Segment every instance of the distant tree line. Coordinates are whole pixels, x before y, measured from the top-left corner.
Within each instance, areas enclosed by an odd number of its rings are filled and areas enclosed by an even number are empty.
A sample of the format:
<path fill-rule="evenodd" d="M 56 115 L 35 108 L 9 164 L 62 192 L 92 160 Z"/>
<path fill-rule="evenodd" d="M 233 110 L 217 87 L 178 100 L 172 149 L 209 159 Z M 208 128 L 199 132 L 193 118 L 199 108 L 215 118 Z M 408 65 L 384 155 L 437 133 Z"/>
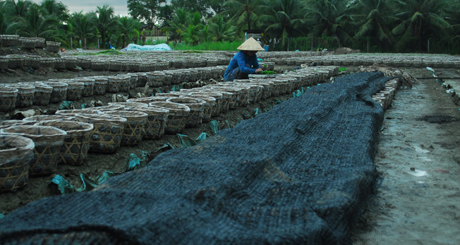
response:
<path fill-rule="evenodd" d="M 429 45 L 431 52 L 460 53 L 460 46 L 458 40 L 460 36 L 460 0 L 277 0 L 173 0 L 167 3 L 163 0 L 128 0 L 127 5 L 130 16 L 117 16 L 109 5 L 98 6 L 94 11 L 87 13 L 78 12 L 70 13 L 64 4 L 55 0 L 44 0 L 39 4 L 26 0 L 0 0 L 0 34 L 16 34 L 27 37 L 43 37 L 49 40 L 58 41 L 69 47 L 71 39 L 74 47 L 95 47 L 108 48 L 110 43 L 118 48 L 132 42 L 141 44 L 145 43 L 147 34 L 154 29 L 166 32 L 170 41 L 194 45 L 204 42 L 217 42 L 243 39 L 244 30 L 260 30 L 265 34 L 261 40 L 281 50 L 299 48 L 304 49 L 333 48 L 346 46 L 376 52 L 426 52 Z"/>

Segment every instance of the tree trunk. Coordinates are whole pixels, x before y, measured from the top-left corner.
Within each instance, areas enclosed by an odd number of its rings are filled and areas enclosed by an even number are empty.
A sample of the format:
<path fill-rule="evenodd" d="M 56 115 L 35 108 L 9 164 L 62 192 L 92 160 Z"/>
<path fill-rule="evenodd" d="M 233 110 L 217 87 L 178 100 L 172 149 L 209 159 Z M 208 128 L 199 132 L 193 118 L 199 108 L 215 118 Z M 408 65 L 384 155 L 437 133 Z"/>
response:
<path fill-rule="evenodd" d="M 248 10 L 247 14 L 248 22 L 248 30 L 251 30 L 250 19 L 250 14 Z"/>
<path fill-rule="evenodd" d="M 122 48 L 126 47 L 125 46 L 125 37 L 123 34 L 122 39 Z"/>

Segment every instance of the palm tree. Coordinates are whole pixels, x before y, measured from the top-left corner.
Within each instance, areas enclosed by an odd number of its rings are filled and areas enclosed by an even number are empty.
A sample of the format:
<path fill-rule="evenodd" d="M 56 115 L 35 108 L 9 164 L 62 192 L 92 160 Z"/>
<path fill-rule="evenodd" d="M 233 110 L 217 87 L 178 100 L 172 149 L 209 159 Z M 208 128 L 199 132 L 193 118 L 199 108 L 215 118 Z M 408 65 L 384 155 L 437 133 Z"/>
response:
<path fill-rule="evenodd" d="M 223 14 L 228 14 L 232 16 L 231 20 L 237 22 L 235 23 L 239 26 L 247 25 L 248 31 L 257 24 L 258 20 L 258 16 L 265 7 L 263 4 L 262 0 L 229 0 L 224 3 L 224 7 L 229 9 L 225 11 L 224 10 Z"/>
<path fill-rule="evenodd" d="M 73 32 L 78 39 L 82 41 L 83 47 L 86 47 L 86 40 L 87 38 L 91 38 L 95 36 L 96 28 L 92 21 L 94 21 L 96 17 L 95 17 L 94 13 L 89 13 L 83 14 L 81 10 L 80 12 L 76 12 L 72 14 L 68 20 L 68 22 L 73 30 Z"/>
<path fill-rule="evenodd" d="M 350 14 L 353 10 L 354 5 L 350 5 L 348 1 L 340 0 L 306 0 L 306 12 L 305 16 L 307 21 L 306 23 L 311 26 L 310 36 L 326 36 L 333 37 L 336 39 L 339 46 L 352 40 L 352 37 L 348 34 L 349 28 L 347 28 L 352 20 Z"/>
<path fill-rule="evenodd" d="M 119 31 L 122 38 L 122 47 L 125 47 L 125 40 L 129 40 L 130 36 L 134 34 L 134 30 L 138 30 L 141 28 L 141 24 L 138 20 L 134 19 L 131 17 L 120 17 L 118 21 L 118 31 Z"/>
<path fill-rule="evenodd" d="M 161 30 L 167 32 L 168 34 L 168 39 L 174 41 L 180 41 L 182 38 L 182 33 L 184 33 L 188 25 L 190 13 L 185 10 L 186 9 L 180 8 L 175 10 L 174 15 L 173 13 L 172 21 L 167 20 L 167 26 L 162 28 Z"/>
<path fill-rule="evenodd" d="M 383 49 L 385 48 L 381 47 L 387 45 L 387 49 L 391 45 L 394 39 L 390 29 L 390 26 L 395 23 L 398 19 L 394 15 L 393 9 L 390 4 L 390 0 L 358 0 L 357 12 L 358 14 L 356 23 L 359 25 L 359 28 L 355 34 L 353 39 L 359 39 L 368 36 L 372 37 L 374 42 Z"/>
<path fill-rule="evenodd" d="M 270 0 L 269 5 L 270 7 L 268 12 L 260 17 L 260 21 L 264 24 L 265 30 L 265 34 L 270 38 L 276 38 L 282 40 L 282 45 L 284 46 L 288 38 L 298 36 L 302 36 L 306 33 L 302 31 L 302 27 L 304 27 L 305 19 L 303 16 L 303 11 L 304 7 L 300 1 L 301 0 Z"/>
<path fill-rule="evenodd" d="M 56 27 L 59 22 L 54 16 L 43 16 L 40 12 L 40 7 L 36 4 L 32 4 L 29 8 L 26 16 L 19 19 L 19 21 L 14 23 L 12 27 L 17 29 L 19 36 L 30 37 L 47 37 L 52 36 L 56 29 Z"/>
<path fill-rule="evenodd" d="M 106 42 L 107 34 L 116 24 L 114 17 L 114 9 L 108 5 L 103 5 L 102 7 L 98 6 L 96 11 L 97 17 L 96 21 L 95 19 L 96 26 L 101 36 L 103 47 L 106 47 Z"/>
<path fill-rule="evenodd" d="M 232 25 L 231 26 L 229 22 L 225 22 L 222 16 L 218 15 L 216 15 L 210 22 L 211 29 L 210 32 L 212 33 L 214 41 L 218 41 L 218 42 L 231 40 L 234 36 L 236 32 L 236 27 Z"/>
<path fill-rule="evenodd" d="M 5 13 L 11 18 L 17 19 L 22 17 L 26 17 L 29 7 L 32 3 L 30 0 L 18 0 L 17 2 L 14 0 L 6 0 L 4 4 Z"/>
<path fill-rule="evenodd" d="M 57 17 L 61 22 L 66 21 L 69 17 L 67 6 L 65 5 L 61 2 L 56 2 L 56 0 L 43 0 L 40 5 L 41 9 L 43 15 L 53 15 Z"/>
<path fill-rule="evenodd" d="M 455 2 L 448 0 L 408 0 L 404 1 L 395 0 L 395 4 L 397 8 L 396 16 L 400 18 L 400 22 L 392 31 L 393 34 L 399 36 L 399 40 L 396 45 L 397 50 L 401 50 L 407 47 L 411 43 L 416 44 L 418 51 L 422 51 L 422 41 L 425 41 L 432 36 L 435 37 L 444 37 L 448 36 L 448 31 L 452 30 L 452 27 L 446 19 L 445 14 L 446 10 Z"/>

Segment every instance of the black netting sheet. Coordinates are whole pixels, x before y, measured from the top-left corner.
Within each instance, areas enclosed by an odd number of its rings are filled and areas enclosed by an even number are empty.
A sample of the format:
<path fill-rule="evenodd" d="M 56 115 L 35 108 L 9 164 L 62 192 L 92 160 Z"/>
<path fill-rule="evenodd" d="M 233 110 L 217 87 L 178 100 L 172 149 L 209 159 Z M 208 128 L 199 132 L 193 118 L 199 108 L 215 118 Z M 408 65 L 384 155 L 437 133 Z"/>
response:
<path fill-rule="evenodd" d="M 303 96 L 286 101 L 254 119 L 245 121 L 233 129 L 220 131 L 217 135 L 194 147 L 171 150 L 160 155 L 145 168 L 111 178 L 94 191 L 76 194 L 71 194 L 39 200 L 13 212 L 0 221 L 0 243 L 67 244 L 73 243 L 94 244 L 152 244 L 156 243 L 173 244 L 259 244 L 266 243 L 325 244 L 351 244 L 350 230 L 365 207 L 366 201 L 374 191 L 377 175 L 373 162 L 378 141 L 378 133 L 383 121 L 383 109 L 369 97 L 383 88 L 386 80 L 382 73 L 360 73 L 341 78 L 332 84 L 324 84 L 308 90 Z"/>

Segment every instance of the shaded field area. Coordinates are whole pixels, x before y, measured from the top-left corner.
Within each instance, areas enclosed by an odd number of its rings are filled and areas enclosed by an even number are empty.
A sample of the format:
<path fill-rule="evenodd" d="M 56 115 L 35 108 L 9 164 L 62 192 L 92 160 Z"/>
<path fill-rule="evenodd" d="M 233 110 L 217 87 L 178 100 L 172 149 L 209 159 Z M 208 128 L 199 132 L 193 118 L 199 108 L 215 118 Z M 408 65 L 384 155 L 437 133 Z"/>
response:
<path fill-rule="evenodd" d="M 186 243 L 266 243 L 351 244 L 350 232 L 356 220 L 364 210 L 370 196 L 375 190 L 377 175 L 373 160 L 377 151 L 378 133 L 383 122 L 383 109 L 370 96 L 384 88 L 387 79 L 380 73 L 359 73 L 337 79 L 333 84 L 324 84 L 308 90 L 304 95 L 287 101 L 253 119 L 244 121 L 231 130 L 222 130 L 214 137 L 194 147 L 171 150 L 158 156 L 145 168 L 111 178 L 94 191 L 42 199 L 13 212 L 0 221 L 0 239 L 6 244 L 71 242 L 117 244 Z"/>

